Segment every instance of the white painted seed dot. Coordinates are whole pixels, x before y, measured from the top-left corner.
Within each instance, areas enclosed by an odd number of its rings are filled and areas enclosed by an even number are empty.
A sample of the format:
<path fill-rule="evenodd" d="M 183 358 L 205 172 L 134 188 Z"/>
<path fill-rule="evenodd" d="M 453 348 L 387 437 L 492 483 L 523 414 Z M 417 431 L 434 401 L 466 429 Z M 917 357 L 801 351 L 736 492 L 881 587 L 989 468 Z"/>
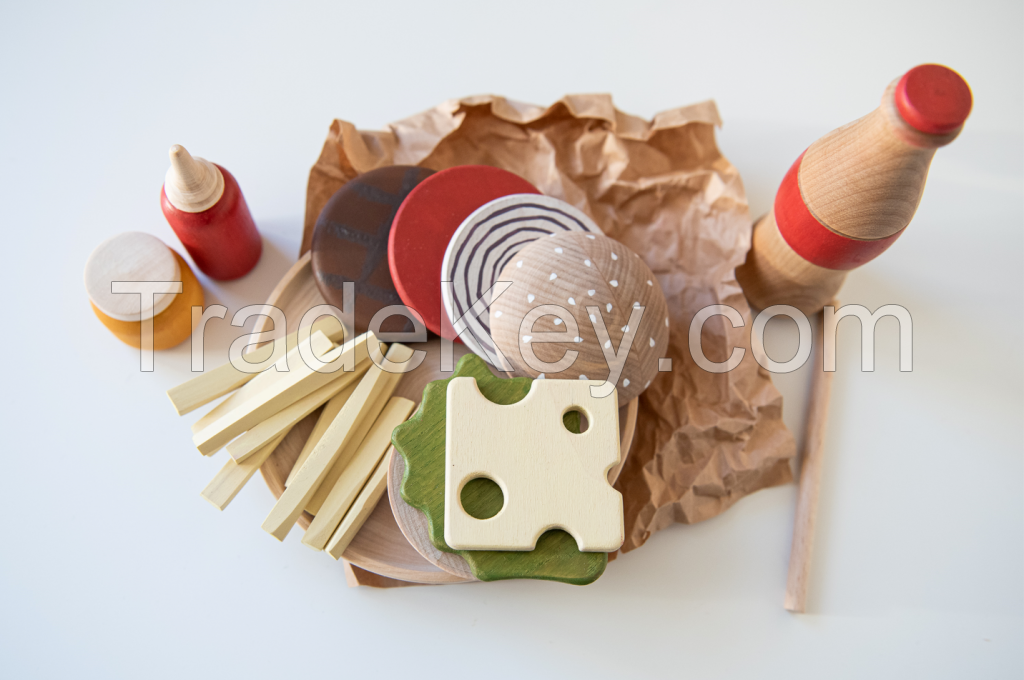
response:
<path fill-rule="evenodd" d="M 531 303 L 534 301 L 535 297 L 533 294 L 528 294 L 527 297 L 529 303 Z"/>
<path fill-rule="evenodd" d="M 618 281 L 616 280 L 610 280 L 610 282 L 609 282 L 612 287 L 618 287 Z"/>
<path fill-rule="evenodd" d="M 562 323 L 562 319 L 558 318 L 557 317 L 554 321 L 554 324 L 557 325 L 561 325 Z"/>
<path fill-rule="evenodd" d="M 544 373 L 540 373 L 537 377 L 537 379 L 545 379 L 545 377 L 546 377 Z"/>
<path fill-rule="evenodd" d="M 503 312 L 499 310 L 500 311 L 495 311 L 494 314 L 496 318 L 500 318 L 502 316 Z"/>
<path fill-rule="evenodd" d="M 554 252 L 558 254 L 562 254 L 563 253 L 563 249 L 560 247 L 556 247 L 554 250 Z"/>
<path fill-rule="evenodd" d="M 554 280 L 557 278 L 557 274 L 555 273 L 551 273 L 549 279 L 549 281 Z"/>
<path fill-rule="evenodd" d="M 611 303 L 608 303 L 606 306 L 607 312 L 611 313 L 613 307 Z"/>
<path fill-rule="evenodd" d="M 630 326 L 626 325 L 622 327 L 621 330 L 623 333 L 627 333 L 629 331 L 629 327 Z"/>
<path fill-rule="evenodd" d="M 532 336 L 526 335 L 527 336 L 523 336 L 522 340 L 524 343 L 528 343 L 532 340 Z"/>
<path fill-rule="evenodd" d="M 592 262 L 588 259 L 585 259 L 584 262 L 585 266 L 590 267 L 591 267 Z"/>
<path fill-rule="evenodd" d="M 590 314 L 589 317 L 591 321 L 592 322 L 596 322 L 596 317 L 594 314 Z"/>
<path fill-rule="evenodd" d="M 604 347 L 606 348 L 610 348 L 611 345 L 610 340 L 604 343 Z"/>
<path fill-rule="evenodd" d="M 650 338 L 650 347 L 655 347 L 655 340 L 652 338 Z"/>
<path fill-rule="evenodd" d="M 578 336 L 577 335 L 574 339 L 575 344 L 576 343 L 578 343 L 582 342 L 582 338 Z"/>
<path fill-rule="evenodd" d="M 653 286 L 653 282 L 651 280 L 647 280 L 647 285 L 649 286 Z"/>
<path fill-rule="evenodd" d="M 586 380 L 588 379 L 586 375 L 582 375 L 582 373 L 579 377 L 580 380 Z"/>
<path fill-rule="evenodd" d="M 571 305 L 576 305 L 576 303 L 573 297 L 569 297 L 568 299 L 568 303 Z"/>
<path fill-rule="evenodd" d="M 624 378 L 623 381 L 623 387 L 628 387 L 630 383 L 630 381 L 628 378 Z"/>
<path fill-rule="evenodd" d="M 521 260 L 516 263 L 517 268 L 521 268 L 523 264 L 523 260 Z"/>
<path fill-rule="evenodd" d="M 611 254 L 611 258 L 613 261 L 618 260 L 618 256 L 613 252 Z"/>
<path fill-rule="evenodd" d="M 588 291 L 588 296 L 594 296 L 594 295 L 596 291 L 592 289 L 591 289 L 589 290 Z"/>
<path fill-rule="evenodd" d="M 640 307 L 640 305 L 639 301 L 635 301 L 633 305 L 634 308 L 636 308 Z"/>
<path fill-rule="evenodd" d="M 596 238 L 595 236 L 591 234 L 588 234 L 586 235 L 588 239 L 595 240 Z"/>

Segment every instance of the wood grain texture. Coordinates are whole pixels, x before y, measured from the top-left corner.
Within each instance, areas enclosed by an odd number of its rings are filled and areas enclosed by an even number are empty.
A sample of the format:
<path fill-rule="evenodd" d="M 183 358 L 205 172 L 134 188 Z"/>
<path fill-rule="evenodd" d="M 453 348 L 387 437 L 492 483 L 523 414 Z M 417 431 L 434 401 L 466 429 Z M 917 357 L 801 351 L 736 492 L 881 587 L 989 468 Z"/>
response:
<path fill-rule="evenodd" d="M 823 314 L 818 314 L 813 321 L 815 330 L 815 347 L 811 388 L 805 425 L 804 442 L 800 470 L 798 496 L 784 605 L 788 611 L 805 612 L 814 539 L 824 449 L 824 445 L 834 372 L 824 372 L 823 341 Z"/>
<path fill-rule="evenodd" d="M 406 197 L 395 216 L 388 243 L 388 260 L 395 287 L 404 303 L 419 313 L 428 329 L 438 335 L 452 339 L 455 335 L 447 316 L 443 314 L 440 283 L 443 258 L 448 244 L 456 230 L 471 213 L 492 200 L 511 194 L 540 194 L 534 186 L 514 173 L 498 168 L 481 165 L 460 165 L 435 173 L 416 186 Z"/>
<path fill-rule="evenodd" d="M 501 272 L 498 280 L 513 283 L 490 307 L 490 331 L 494 344 L 511 364 L 516 376 L 599 380 L 604 381 L 619 373 L 615 385 L 622 405 L 637 397 L 657 375 L 659 358 L 667 356 L 669 339 L 668 309 L 661 287 L 652 271 L 636 253 L 605 235 L 573 232 L 536 240 L 518 251 Z M 564 368 L 547 368 L 536 363 L 536 359 L 547 364 L 570 364 Z M 615 358 L 625 343 L 629 354 Z"/>
<path fill-rule="evenodd" d="M 858 239 L 871 240 L 887 237 L 901 230 L 909 224 L 921 199 L 929 167 L 937 146 L 920 146 L 908 143 L 883 108 L 893 106 L 894 83 L 886 90 L 882 105 L 867 115 L 826 135 L 812 144 L 805 153 L 799 172 L 799 184 L 806 206 L 822 224 L 840 234 Z"/>
<path fill-rule="evenodd" d="M 802 156 L 797 171 L 798 192 L 780 190 L 773 211 L 755 227 L 751 250 L 745 263 L 735 271 L 738 279 L 752 305 L 763 308 L 776 304 L 791 304 L 807 314 L 816 313 L 836 294 L 845 277 L 844 272 L 824 268 L 832 261 L 850 260 L 841 266 L 848 269 L 877 255 L 883 248 L 868 248 L 863 258 L 818 258 L 813 264 L 797 253 L 800 239 L 805 237 L 801 230 L 822 228 L 849 241 L 829 239 L 830 247 L 858 249 L 858 245 L 893 238 L 909 224 L 921 200 L 930 163 L 936 149 L 954 140 L 963 126 L 941 134 L 929 134 L 916 129 L 899 114 L 894 96 L 899 79 L 887 87 L 879 107 L 867 115 L 832 132 L 813 143 Z M 804 214 L 779 204 L 787 195 L 790 202 L 799 201 L 810 217 L 798 224 L 790 224 L 789 214 Z"/>
<path fill-rule="evenodd" d="M 617 394 L 602 398 L 592 397 L 591 388 L 601 386 L 601 381 L 571 380 L 534 380 L 527 395 L 513 405 L 499 406 L 481 395 L 475 378 L 451 378 L 447 390 L 444 532 L 446 544 L 460 550 L 533 550 L 541 534 L 556 527 L 573 536 L 580 551 L 608 553 L 620 548 L 624 539 L 622 496 L 607 481 L 608 470 L 620 462 Z M 468 483 L 480 477 L 492 480 L 501 488 L 504 503 L 497 515 L 479 520 L 464 509 L 460 496 L 468 490 Z M 566 414 L 574 410 L 585 414 L 589 425 L 585 432 L 570 432 L 563 421 Z"/>
<path fill-rule="evenodd" d="M 258 400 L 261 392 L 269 388 L 285 374 L 277 370 L 276 366 L 255 375 L 254 378 L 232 393 L 192 424 L 191 428 L 193 436 L 208 428 L 220 419 L 246 403 Z M 314 351 L 322 355 L 331 349 L 332 345 L 329 340 L 325 343 L 322 335 L 314 332 L 309 337 L 307 341 Z M 302 360 L 297 347 L 288 352 L 285 357 L 285 362 L 289 368 Z"/>
<path fill-rule="evenodd" d="M 432 543 L 440 550 L 453 552 L 444 540 L 444 460 L 447 380 L 438 380 L 427 386 L 418 412 L 408 421 L 395 429 L 392 440 L 396 450 L 404 456 L 407 469 L 402 485 L 402 495 L 406 502 L 424 512 L 428 518 Z M 532 578 L 559 581 L 582 585 L 596 580 L 603 572 L 607 562 L 607 553 L 582 553 L 578 551 L 575 540 L 564 531 L 555 530 L 542 534 L 534 551 L 464 551 L 460 553 L 479 580 L 487 581 L 514 578 Z M 531 380 L 523 378 L 504 380 L 494 377 L 483 360 L 474 355 L 466 355 L 457 364 L 453 377 L 474 377 L 485 398 L 497 404 L 510 404 L 520 400 L 528 393 Z M 500 494 L 484 493 L 463 500 L 466 509 L 476 515 L 493 515 L 501 506 Z"/>
<path fill-rule="evenodd" d="M 894 100 L 899 115 L 906 123 L 919 132 L 933 134 L 945 134 L 955 131 L 962 126 L 969 115 L 973 104 L 973 96 L 967 83 L 956 71 L 938 64 L 924 64 L 913 68 L 901 77 L 896 84 Z"/>
<path fill-rule="evenodd" d="M 791 305 L 808 315 L 816 314 L 838 292 L 846 278 L 847 272 L 820 267 L 805 260 L 791 248 L 779 232 L 773 210 L 756 223 L 752 237 L 752 246 L 743 265 L 736 269 L 736 277 L 752 307 L 762 309 L 779 304 Z"/>
<path fill-rule="evenodd" d="M 161 191 L 161 209 L 167 221 L 200 270 L 212 278 L 222 280 L 236 279 L 248 273 L 258 262 L 262 253 L 262 241 L 240 188 L 234 176 L 221 166 L 197 158 L 193 159 L 183 147 L 176 145 L 170 149 L 171 165 Z"/>
<path fill-rule="evenodd" d="M 238 370 L 230 361 L 204 372 L 179 385 L 168 390 L 167 394 L 178 415 L 184 415 L 237 389 L 251 380 L 258 374 Z M 322 317 L 313 322 L 310 333 L 320 330 L 335 344 L 344 340 L 344 329 L 338 319 L 331 317 Z M 269 341 L 244 354 L 245 361 L 254 364 L 259 364 L 271 358 L 274 348 L 273 341 Z M 285 353 L 292 351 L 297 345 L 298 330 L 285 335 Z M 279 338 L 285 333 L 282 328 L 273 339 Z"/>
<path fill-rule="evenodd" d="M 181 281 L 182 268 L 171 249 L 156 237 L 143 232 L 125 232 L 107 239 L 94 249 L 87 260 L 84 272 L 85 287 L 91 303 L 106 316 L 118 321 L 135 322 L 155 317 L 169 307 L 173 300 L 179 296 L 173 293 L 164 293 L 150 296 L 112 293 L 111 283 L 117 281 L 139 281 L 168 282 Z"/>
<path fill-rule="evenodd" d="M 195 326 L 195 320 L 191 312 L 193 306 L 203 307 L 204 303 L 204 293 L 201 285 L 188 265 L 177 252 L 171 251 L 179 267 L 182 286 L 182 293 L 173 296 L 171 303 L 161 312 L 152 318 L 153 346 L 154 350 L 162 350 L 177 346 L 189 338 Z M 139 348 L 142 344 L 142 326 L 144 322 L 138 321 L 123 321 L 107 316 L 95 304 L 90 303 L 94 313 L 104 326 L 120 340 L 131 347 Z M 121 297 L 136 297 L 128 294 Z"/>
<path fill-rule="evenodd" d="M 336 531 L 325 548 L 326 553 L 335 559 L 340 559 L 368 518 L 370 514 L 377 505 L 386 489 L 387 461 L 379 461 L 372 474 L 363 487 L 342 520 Z"/>
<path fill-rule="evenodd" d="M 384 409 L 400 379 L 400 375 L 388 373 L 384 378 L 384 386 L 380 391 L 370 408 L 366 410 L 364 418 L 356 424 L 349 442 L 339 454 L 337 459 L 305 508 L 308 513 L 314 515 L 314 522 L 328 496 L 368 434 L 377 418 Z"/>
<path fill-rule="evenodd" d="M 353 506 L 357 496 L 369 477 L 378 466 L 390 448 L 391 433 L 395 427 L 405 421 L 415 407 L 415 403 L 400 397 L 391 396 L 352 456 L 345 463 L 336 481 L 330 486 L 321 483 L 321 489 L 329 488 L 329 493 L 315 513 L 314 519 L 303 538 L 302 543 L 318 550 L 323 550 L 341 521 Z M 346 548 L 354 534 L 345 543 Z M 343 461 L 339 460 L 335 467 Z"/>
<path fill-rule="evenodd" d="M 281 373 L 274 367 L 257 374 L 237 390 L 231 393 L 222 401 L 192 424 L 191 430 L 194 435 L 205 429 L 227 414 L 247 401 L 256 398 L 259 392 L 268 387 L 275 381 L 280 379 Z M 293 366 L 294 362 L 301 361 L 297 348 L 289 351 L 286 355 L 287 366 Z M 329 346 L 323 344 L 314 332 L 309 338 L 309 342 L 316 343 L 313 348 L 318 351 L 326 347 L 329 351 Z"/>
<path fill-rule="evenodd" d="M 405 474 L 405 465 L 404 458 L 392 449 L 389 458 L 388 485 L 388 496 L 392 512 L 403 534 L 413 547 L 430 563 L 451 574 L 470 581 L 477 581 L 465 559 L 457 553 L 441 551 L 434 546 L 430 539 L 429 524 L 424 513 L 408 504 L 401 496 L 400 487 Z"/>
<path fill-rule="evenodd" d="M 285 432 L 301 420 L 315 411 L 346 388 L 355 383 L 368 368 L 369 361 L 364 361 L 351 372 L 337 371 L 335 379 L 264 420 L 229 443 L 227 449 L 230 456 L 237 461 L 243 460 L 279 434 Z"/>
<path fill-rule="evenodd" d="M 193 157 L 183 146 L 175 144 L 169 148 L 170 166 L 165 174 L 164 191 L 169 202 L 178 210 L 193 213 L 203 212 L 214 206 L 221 198 L 224 192 L 225 184 L 223 176 L 216 165 L 200 157 Z"/>
<path fill-rule="evenodd" d="M 266 461 L 289 432 L 285 431 L 243 461 L 239 462 L 229 458 L 219 472 L 201 493 L 203 497 L 220 510 L 225 508 L 254 474 Z"/>
<path fill-rule="evenodd" d="M 262 525 L 265 530 L 279 540 L 284 540 L 342 451 L 351 441 L 356 431 L 357 423 L 363 420 L 389 382 L 386 378 L 390 375 L 373 364 L 363 377 L 353 395 L 341 410 L 294 479 L 292 485 L 285 490 Z M 396 343 L 389 348 L 386 357 L 389 361 L 400 363 L 412 356 L 409 348 Z"/>
<path fill-rule="evenodd" d="M 424 559 L 436 568 L 466 581 L 476 581 L 467 563 L 457 554 L 438 551 L 430 541 L 427 521 L 424 514 L 411 506 L 402 499 L 399 489 L 404 473 L 404 458 L 396 454 L 392 448 L 389 454 L 388 487 L 388 502 L 401 533 Z M 441 341 L 437 339 L 411 346 L 427 353 L 424 360 L 417 368 L 403 376 L 395 394 L 406 398 L 418 405 L 426 387 L 432 381 L 450 377 L 453 372 L 441 370 Z M 452 344 L 453 358 L 456 362 L 471 351 L 463 343 Z M 497 374 L 493 367 L 489 367 L 492 373 L 509 377 L 504 374 Z"/>
<path fill-rule="evenodd" d="M 875 239 L 858 239 L 838 233 L 822 223 L 807 206 L 800 189 L 798 177 L 805 155 L 801 154 L 784 177 L 777 192 L 773 208 L 776 223 L 783 238 L 794 251 L 804 259 L 820 267 L 836 270 L 850 270 L 866 264 L 892 246 L 903 232 L 902 228 L 889 235 Z"/>
<path fill-rule="evenodd" d="M 488 313 L 485 309 L 477 315 L 471 311 L 498 279 L 499 274 L 520 249 L 539 238 L 569 231 L 582 231 L 601 235 L 601 231 L 588 216 L 565 202 L 546 196 L 526 194 L 517 194 L 494 200 L 473 212 L 454 233 L 447 247 L 442 265 L 442 282 L 449 281 L 452 285 L 442 285 L 442 298 L 450 321 L 454 324 L 463 319 L 467 329 L 459 337 L 474 351 L 493 365 L 504 370 L 508 367 L 494 348 L 490 330 Z M 490 302 L 489 297 L 482 304 Z"/>
<path fill-rule="evenodd" d="M 405 472 L 404 457 L 393 452 L 390 459 L 390 466 L 388 474 L 388 493 L 390 505 L 396 521 L 405 537 L 420 554 L 432 564 L 456 576 L 473 580 L 472 571 L 464 559 L 458 553 L 450 553 L 438 550 L 431 541 L 428 521 L 423 512 L 409 505 L 402 497 L 400 488 Z M 608 476 L 609 483 L 615 483 L 628 456 L 635 431 L 638 409 L 638 399 L 619 408 L 620 445 L 621 457 L 620 463 L 609 471 Z M 449 373 L 440 375 L 438 379 L 450 376 Z"/>
<path fill-rule="evenodd" d="M 425 560 L 407 541 L 398 527 L 388 503 L 382 501 L 371 514 L 364 526 L 345 552 L 344 559 L 365 570 L 390 578 L 430 584 L 460 583 L 464 580 L 447 573 Z M 289 321 L 289 331 L 294 330 L 305 312 L 325 303 L 316 286 L 312 276 L 309 253 L 306 253 L 285 275 L 274 289 L 266 302 L 283 309 Z M 297 424 L 261 469 L 263 479 L 276 499 L 283 494 L 286 480 L 306 440 L 315 426 L 317 413 Z M 418 369 L 404 376 L 395 393 L 410 398 L 404 391 L 404 385 L 413 383 L 421 373 Z M 268 328 L 272 322 L 269 318 L 259 317 L 253 331 L 258 332 Z M 298 520 L 299 526 L 306 529 L 313 518 L 308 513 L 303 513 Z M 412 345 L 416 348 L 429 347 L 431 343 Z M 415 392 L 417 401 L 422 391 L 422 385 Z M 251 383 L 243 387 L 241 391 L 250 387 Z"/>
<path fill-rule="evenodd" d="M 389 237 L 395 215 L 406 196 L 422 181 L 433 174 L 433 170 L 408 166 L 388 166 L 369 171 L 347 182 L 329 199 L 318 216 L 312 240 L 312 265 L 317 284 L 323 297 L 332 305 L 344 309 L 343 285 L 349 282 L 354 283 L 354 323 L 356 332 L 366 331 L 374 315 L 384 307 L 402 304 L 391 277 L 387 255 Z M 380 332 L 408 332 L 414 330 L 411 321 L 403 316 L 392 316 L 381 325 Z"/>
<path fill-rule="evenodd" d="M 239 435 L 335 379 L 345 380 L 336 373 L 345 372 L 345 366 L 354 367 L 366 359 L 366 341 L 376 342 L 376 338 L 367 333 L 324 353 L 317 347 L 317 343 L 325 343 L 329 347 L 332 343 L 321 333 L 313 333 L 305 347 L 326 364 L 337 362 L 343 367 L 334 373 L 320 372 L 309 366 L 300 357 L 297 362 L 289 362 L 289 372 L 275 374 L 266 386 L 193 436 L 193 443 L 206 456 L 218 450 Z"/>
<path fill-rule="evenodd" d="M 406 581 L 385 577 L 357 566 L 347 560 L 341 559 L 347 585 L 350 587 L 358 587 L 362 586 L 374 588 L 414 587 L 429 584 Z"/>
<path fill-rule="evenodd" d="M 317 415 L 316 425 L 304 444 L 294 465 L 285 482 L 285 487 L 289 484 L 322 437 L 331 423 L 351 396 L 358 384 L 351 384 L 327 402 Z"/>

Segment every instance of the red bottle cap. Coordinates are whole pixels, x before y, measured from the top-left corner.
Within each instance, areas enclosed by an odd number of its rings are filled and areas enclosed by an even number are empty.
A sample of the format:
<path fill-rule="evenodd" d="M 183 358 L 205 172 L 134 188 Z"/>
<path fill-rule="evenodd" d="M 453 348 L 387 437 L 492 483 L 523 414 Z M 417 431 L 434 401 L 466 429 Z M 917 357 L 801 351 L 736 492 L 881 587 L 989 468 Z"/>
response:
<path fill-rule="evenodd" d="M 972 95 L 968 84 L 957 72 L 938 64 L 925 64 L 911 69 L 898 82 L 895 92 L 895 104 L 902 118 L 911 126 L 921 132 L 931 134 L 944 134 L 957 129 L 964 123 L 972 108 Z"/>

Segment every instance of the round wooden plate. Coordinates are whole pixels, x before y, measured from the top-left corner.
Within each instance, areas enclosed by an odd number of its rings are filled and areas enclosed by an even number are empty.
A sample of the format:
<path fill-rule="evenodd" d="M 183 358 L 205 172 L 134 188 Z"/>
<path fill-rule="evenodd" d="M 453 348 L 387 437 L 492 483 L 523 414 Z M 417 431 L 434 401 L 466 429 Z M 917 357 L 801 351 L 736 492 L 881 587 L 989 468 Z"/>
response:
<path fill-rule="evenodd" d="M 342 557 L 363 569 L 391 578 L 418 583 L 436 584 L 459 583 L 471 580 L 448 572 L 424 558 L 406 538 L 396 521 L 389 502 L 382 498 Z M 306 311 L 325 302 L 316 287 L 308 252 L 288 271 L 269 296 L 266 304 L 278 307 L 286 314 L 289 333 L 295 330 Z M 261 468 L 261 474 L 276 499 L 284 492 L 284 483 L 316 421 L 317 414 L 313 413 L 293 429 Z M 447 375 L 439 371 L 440 340 L 411 344 L 414 348 L 427 350 L 430 354 L 417 369 L 404 376 L 394 393 L 418 403 L 427 383 Z M 621 448 L 624 460 L 631 443 L 635 427 L 637 404 L 635 400 L 620 410 L 620 428 L 623 433 Z M 274 323 L 267 317 L 259 317 L 253 330 L 258 333 L 268 329 Z M 307 529 L 313 516 L 304 512 L 297 521 L 303 529 Z M 453 344 L 456 359 L 467 352 L 465 346 Z"/>

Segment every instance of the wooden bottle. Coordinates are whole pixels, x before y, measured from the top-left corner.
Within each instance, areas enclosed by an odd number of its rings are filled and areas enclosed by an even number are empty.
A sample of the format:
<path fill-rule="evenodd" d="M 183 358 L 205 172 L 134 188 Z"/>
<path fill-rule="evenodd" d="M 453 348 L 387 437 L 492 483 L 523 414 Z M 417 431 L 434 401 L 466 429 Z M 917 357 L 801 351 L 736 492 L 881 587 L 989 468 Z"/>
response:
<path fill-rule="evenodd" d="M 85 270 L 85 285 L 94 313 L 105 326 L 124 343 L 137 348 L 142 347 L 142 321 L 153 318 L 153 349 L 160 350 L 176 346 L 189 337 L 193 329 L 192 306 L 203 306 L 204 298 L 202 287 L 184 259 L 154 236 L 140 232 L 127 232 L 113 237 L 99 245 L 89 257 Z M 111 284 L 115 281 L 182 281 L 182 293 L 157 295 L 154 299 L 146 299 L 141 295 L 111 293 Z"/>
<path fill-rule="evenodd" d="M 236 279 L 248 273 L 259 261 L 262 249 L 262 241 L 238 184 L 234 177 L 224 168 L 198 157 L 193 157 L 181 145 L 173 145 L 169 152 L 171 165 L 167 172 L 161 194 L 161 207 L 168 222 L 200 270 L 212 278 L 222 280 Z"/>
<path fill-rule="evenodd" d="M 877 110 L 820 138 L 797 159 L 781 183 L 772 211 L 757 223 L 746 262 L 736 270 L 736 276 L 752 306 L 763 309 L 780 303 L 795 306 L 806 314 L 816 313 L 836 295 L 848 271 L 869 261 L 887 249 L 906 228 L 918 207 L 935 150 L 956 138 L 973 106 L 969 85 L 954 71 L 934 63 L 916 67 L 888 86 Z"/>

